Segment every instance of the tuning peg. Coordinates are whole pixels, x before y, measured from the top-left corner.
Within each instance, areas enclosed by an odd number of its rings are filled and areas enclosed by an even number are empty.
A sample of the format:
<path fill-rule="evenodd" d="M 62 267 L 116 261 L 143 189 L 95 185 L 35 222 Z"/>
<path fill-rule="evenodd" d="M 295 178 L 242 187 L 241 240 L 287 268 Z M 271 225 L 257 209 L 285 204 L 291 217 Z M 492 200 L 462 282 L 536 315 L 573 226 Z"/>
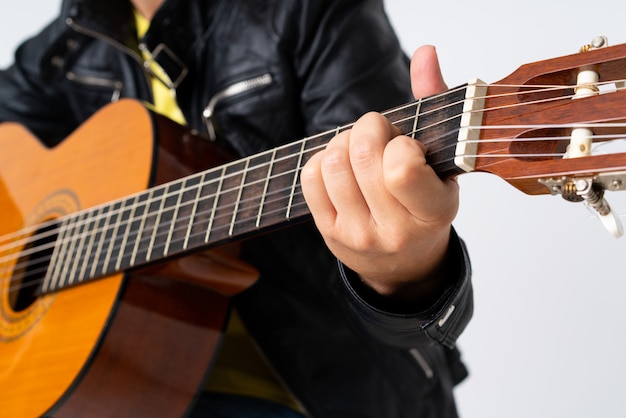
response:
<path fill-rule="evenodd" d="M 592 39 L 591 43 L 583 45 L 580 49 L 580 52 L 585 52 L 591 50 L 609 46 L 608 42 L 608 38 L 605 36 L 597 36 Z"/>
<path fill-rule="evenodd" d="M 621 221 L 614 213 L 604 196 L 605 187 L 598 182 L 595 188 L 593 178 L 580 177 L 574 180 L 570 180 L 563 183 L 560 189 L 563 197 L 570 201 L 585 201 L 589 208 L 596 213 L 603 225 L 614 237 L 618 238 L 622 236 L 624 231 Z M 591 129 L 583 128 L 574 128 L 571 134 L 570 143 L 567 148 L 566 158 L 577 158 L 590 156 L 594 133 Z M 593 68 L 581 68 L 578 73 L 573 99 L 578 99 L 599 94 L 598 83 L 600 76 Z M 595 36 L 590 44 L 581 47 L 580 52 L 601 48 L 608 47 L 608 39 L 603 36 Z"/>
<path fill-rule="evenodd" d="M 539 179 L 539 182 L 545 185 L 550 191 L 551 195 L 561 195 L 564 200 L 571 202 L 585 202 L 588 208 L 596 215 L 607 230 L 616 238 L 623 236 L 624 230 L 621 220 L 615 214 L 612 210 L 608 202 L 604 197 L 604 191 L 607 190 L 615 191 L 620 190 L 626 190 L 626 172 L 616 172 L 596 175 L 595 177 L 584 177 L 574 178 L 568 177 Z"/>
<path fill-rule="evenodd" d="M 598 189 L 594 188 L 592 179 L 588 178 L 579 178 L 574 182 L 576 192 L 598 216 L 600 220 L 607 230 L 616 238 L 620 238 L 623 234 L 624 230 L 621 220 L 617 217 L 604 197 L 604 189 L 600 188 Z"/>
<path fill-rule="evenodd" d="M 623 236 L 623 232 L 624 232 L 622 223 L 619 218 L 615 216 L 615 215 L 612 211 L 607 215 L 603 216 L 598 214 L 600 220 L 605 227 L 615 238 L 619 238 Z"/>

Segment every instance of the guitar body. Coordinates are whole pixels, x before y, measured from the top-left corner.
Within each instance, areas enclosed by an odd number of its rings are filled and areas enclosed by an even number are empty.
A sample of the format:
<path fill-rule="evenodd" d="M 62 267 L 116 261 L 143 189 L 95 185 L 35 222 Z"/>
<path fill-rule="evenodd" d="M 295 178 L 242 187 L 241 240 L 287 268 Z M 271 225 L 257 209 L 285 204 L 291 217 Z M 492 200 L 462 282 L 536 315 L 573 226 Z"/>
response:
<path fill-rule="evenodd" d="M 155 416 L 183 416 L 202 384 L 228 315 L 228 297 L 252 283 L 257 276 L 254 270 L 222 250 L 210 253 L 199 253 L 96 280 L 43 295 L 29 294 L 28 289 L 37 287 L 45 273 L 25 274 L 25 265 L 37 265 L 37 260 L 29 260 L 25 237 L 39 232 L 38 225 L 65 215 L 145 190 L 149 186 L 187 175 L 213 164 L 209 156 L 224 157 L 218 152 L 208 150 L 209 144 L 195 137 L 169 121 L 155 116 L 136 101 L 121 101 L 105 108 L 53 149 L 46 148 L 23 127 L 9 123 L 0 125 L 0 383 L 0 409 L 3 415 L 14 417 Z"/>

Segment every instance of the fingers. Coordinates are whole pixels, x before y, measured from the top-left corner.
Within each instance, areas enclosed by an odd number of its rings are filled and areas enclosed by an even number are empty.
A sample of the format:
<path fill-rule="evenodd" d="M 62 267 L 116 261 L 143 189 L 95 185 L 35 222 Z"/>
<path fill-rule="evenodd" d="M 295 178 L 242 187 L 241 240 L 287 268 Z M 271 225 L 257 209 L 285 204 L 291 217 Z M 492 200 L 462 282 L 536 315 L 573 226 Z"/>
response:
<path fill-rule="evenodd" d="M 399 136 L 391 141 L 385 151 L 383 163 L 383 171 L 385 175 L 385 185 L 395 199 L 399 201 L 414 218 L 425 224 L 443 225 L 452 221 L 458 210 L 458 183 L 453 180 L 441 181 L 433 169 L 427 164 L 423 145 L 409 137 Z"/>
<path fill-rule="evenodd" d="M 326 149 L 316 153 L 310 158 L 302 169 L 300 174 L 302 191 L 309 208 L 319 229 L 323 231 L 326 228 L 330 228 L 334 225 L 337 214 L 328 194 L 322 173 L 322 166 Z M 342 137 L 349 135 L 345 132 L 336 136 L 331 142 L 335 141 L 343 141 Z"/>
<path fill-rule="evenodd" d="M 360 118 L 351 129 L 343 132 L 333 138 L 324 150 L 317 152 L 305 165 L 301 173 L 302 191 L 317 226 L 330 250 L 344 263 L 367 280 L 377 280 L 370 284 L 382 293 L 394 287 L 393 283 L 426 276 L 433 270 L 445 253 L 450 226 L 458 207 L 458 188 L 454 181 L 441 181 L 426 161 L 424 145 L 404 135 L 381 114 L 369 113 Z M 425 258 L 416 258 L 414 254 L 422 254 Z"/>
<path fill-rule="evenodd" d="M 358 189 L 349 161 L 349 143 L 350 131 L 346 131 L 339 134 L 331 140 L 324 150 L 318 152 L 306 163 L 301 173 L 301 183 L 304 196 L 318 226 L 323 231 L 327 229 L 334 229 L 337 219 L 337 212 L 350 201 L 354 204 L 354 215 L 358 216 L 357 212 L 363 205 L 363 201 Z"/>
<path fill-rule="evenodd" d="M 458 210 L 458 186 L 454 180 L 441 180 L 427 163 L 424 146 L 418 141 L 403 135 L 382 114 L 370 113 L 360 118 L 352 127 L 336 136 L 307 162 L 301 172 L 302 191 L 315 222 L 331 251 L 342 261 L 383 293 L 405 280 L 427 277 L 440 262 L 447 247 L 450 225 Z M 418 98 L 436 94 L 447 89 L 441 73 L 435 47 L 425 46 L 417 49 L 413 57 L 411 71 L 413 93 Z M 418 253 L 425 257 L 414 257 Z"/>
<path fill-rule="evenodd" d="M 417 49 L 414 53 L 411 60 L 411 66 L 410 70 L 412 85 L 412 90 L 415 97 L 417 99 L 439 93 L 448 89 L 442 75 L 436 50 L 434 46 L 426 45 Z"/>
<path fill-rule="evenodd" d="M 389 194 L 385 188 L 382 170 L 382 162 L 385 147 L 392 136 L 398 135 L 398 129 L 380 114 L 370 113 L 360 118 L 351 130 L 343 132 L 331 140 L 325 150 L 319 152 L 308 161 L 301 174 L 303 193 L 319 227 L 324 228 L 342 228 L 338 223 L 337 213 L 350 214 L 350 230 L 366 229 L 377 214 L 389 208 L 386 204 Z"/>
<path fill-rule="evenodd" d="M 349 151 L 350 155 L 350 163 L 359 189 L 366 206 L 365 210 L 374 222 L 379 222 L 391 211 L 401 209 L 395 206 L 395 200 L 387 188 L 385 182 L 385 174 L 383 168 L 383 161 L 389 141 L 400 134 L 400 130 L 381 115 L 376 113 L 368 113 L 354 125 L 350 137 Z"/>

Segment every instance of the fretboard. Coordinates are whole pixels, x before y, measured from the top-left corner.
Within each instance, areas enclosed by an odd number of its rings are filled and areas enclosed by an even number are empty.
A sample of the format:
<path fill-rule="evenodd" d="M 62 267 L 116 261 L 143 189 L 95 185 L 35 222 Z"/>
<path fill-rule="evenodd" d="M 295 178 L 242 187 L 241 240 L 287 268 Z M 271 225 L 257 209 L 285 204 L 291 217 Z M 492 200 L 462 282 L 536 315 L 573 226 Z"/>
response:
<path fill-rule="evenodd" d="M 57 237 L 48 271 L 41 289 L 44 293 L 146 264 L 268 231 L 287 224 L 305 220 L 311 216 L 302 194 L 299 175 L 303 166 L 313 154 L 324 148 L 335 135 L 353 126 L 347 125 L 326 132 L 174 181 L 154 187 L 120 200 L 69 215 L 59 220 Z M 465 98 L 466 86 L 462 86 L 440 95 L 430 97 L 383 113 L 405 134 L 423 143 L 427 149 L 427 161 L 442 179 L 463 172 L 454 163 L 455 153 Z"/>

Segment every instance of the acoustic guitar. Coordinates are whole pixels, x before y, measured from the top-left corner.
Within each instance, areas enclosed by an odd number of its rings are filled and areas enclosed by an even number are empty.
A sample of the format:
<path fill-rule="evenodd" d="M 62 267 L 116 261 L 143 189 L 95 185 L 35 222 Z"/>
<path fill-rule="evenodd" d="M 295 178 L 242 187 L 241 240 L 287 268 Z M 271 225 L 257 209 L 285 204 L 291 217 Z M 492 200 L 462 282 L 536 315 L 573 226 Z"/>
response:
<path fill-rule="evenodd" d="M 311 219 L 298 182 L 300 170 L 310 157 L 349 125 L 235 161 L 226 152 L 172 122 L 151 113 L 139 102 L 125 99 L 103 108 L 56 147 L 48 149 L 24 127 L 13 123 L 0 124 L 0 412 L 8 417 L 97 417 L 183 416 L 193 402 L 207 374 L 227 317 L 229 298 L 257 280 L 257 271 L 237 258 L 237 244 L 241 239 Z M 626 183 L 626 153 L 595 153 L 596 144 L 614 142 L 626 136 L 624 77 L 626 73 L 626 44 L 608 47 L 595 46 L 575 54 L 524 65 L 494 85 L 477 80 L 442 93 L 384 112 L 404 133 L 426 144 L 428 162 L 442 178 L 473 172 L 493 173 L 529 195 L 558 194 L 571 201 L 586 201 L 617 237 L 622 230 L 603 196 L 606 190 L 623 190 Z"/>

